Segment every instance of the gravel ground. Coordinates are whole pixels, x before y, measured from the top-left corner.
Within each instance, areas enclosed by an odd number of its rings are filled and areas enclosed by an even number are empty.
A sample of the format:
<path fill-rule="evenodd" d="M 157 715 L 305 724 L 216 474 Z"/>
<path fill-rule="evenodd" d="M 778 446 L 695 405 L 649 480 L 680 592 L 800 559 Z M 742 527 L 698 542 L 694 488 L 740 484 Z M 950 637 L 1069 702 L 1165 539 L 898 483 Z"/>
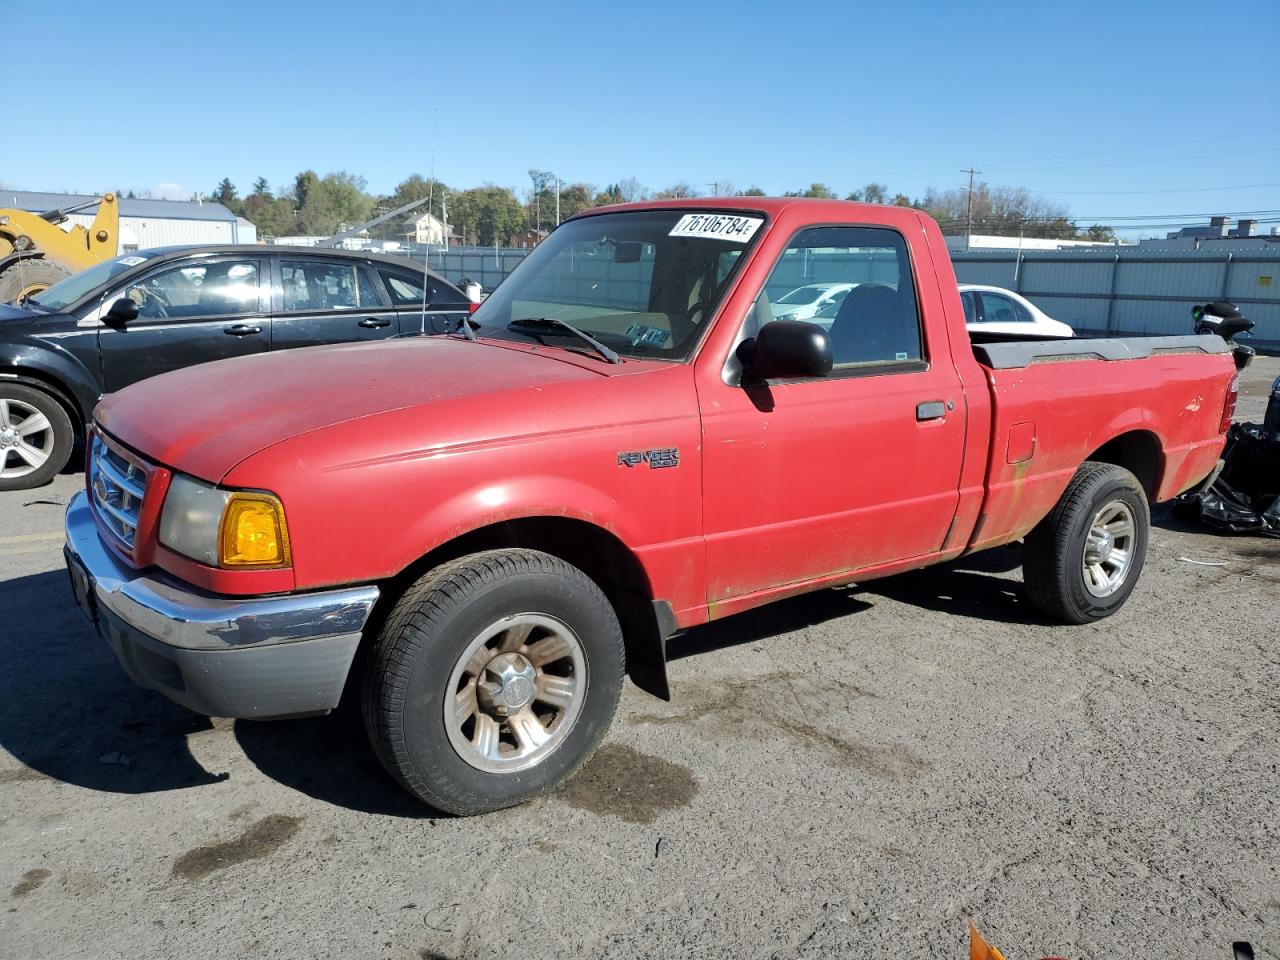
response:
<path fill-rule="evenodd" d="M 1223 537 L 1182 527 L 1161 508 L 1143 581 L 1124 611 L 1102 624 L 1075 628 L 1047 625 L 1024 602 L 1014 548 L 851 590 L 815 593 L 698 630 L 673 643 L 673 703 L 661 703 L 629 687 L 611 734 L 586 772 L 557 795 L 479 820 L 444 819 L 413 805 L 375 765 L 352 715 L 270 724 L 201 719 L 130 683 L 72 607 L 61 562 L 60 505 L 83 481 L 72 474 L 39 491 L 0 494 L 0 956 L 17 958 L 322 957 L 964 957 L 968 916 L 1010 957 L 1224 958 L 1241 938 L 1267 957 L 1280 958 L 1280 826 L 1278 800 L 1280 541 Z M 1239 416 L 1257 420 L 1280 360 L 1261 358 L 1249 374 Z"/>

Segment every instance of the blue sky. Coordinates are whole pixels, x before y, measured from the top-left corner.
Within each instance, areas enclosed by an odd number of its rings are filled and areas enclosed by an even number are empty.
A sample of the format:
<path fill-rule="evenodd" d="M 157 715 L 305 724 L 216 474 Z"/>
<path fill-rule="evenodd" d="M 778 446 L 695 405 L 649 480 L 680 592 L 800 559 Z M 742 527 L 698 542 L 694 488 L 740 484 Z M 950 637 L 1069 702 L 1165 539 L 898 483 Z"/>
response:
<path fill-rule="evenodd" d="M 1280 208 L 1280 113 L 1274 59 L 1280 47 L 1280 0 L 1112 2 L 640 3 L 481 3 L 222 0 L 215 4 L 62 0 L 55 6 L 0 0 L 0 35 L 7 40 L 7 76 L 33 78 L 32 96 L 9 99 L 0 182 L 12 188 L 87 191 L 118 188 L 190 194 L 229 175 L 244 193 L 259 174 L 282 186 L 300 169 L 353 171 L 382 193 L 412 172 L 429 173 L 437 123 L 436 176 L 458 188 L 492 182 L 525 190 L 530 166 L 599 185 L 630 176 L 655 189 L 682 180 L 706 190 L 717 180 L 779 193 L 821 180 L 843 193 L 873 179 L 911 195 L 959 186 L 971 164 L 992 184 L 1023 186 L 1059 200 L 1082 220 Z"/>

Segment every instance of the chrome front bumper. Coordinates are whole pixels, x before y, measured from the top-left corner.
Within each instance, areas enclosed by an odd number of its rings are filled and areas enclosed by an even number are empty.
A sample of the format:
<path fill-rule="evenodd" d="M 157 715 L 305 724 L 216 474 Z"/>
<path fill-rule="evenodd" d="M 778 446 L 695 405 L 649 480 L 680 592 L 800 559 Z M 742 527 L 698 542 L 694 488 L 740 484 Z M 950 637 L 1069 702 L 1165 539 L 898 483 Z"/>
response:
<path fill-rule="evenodd" d="M 271 597 L 235 599 L 203 593 L 157 572 L 139 572 L 122 563 L 101 540 L 86 493 L 74 497 L 67 511 L 65 557 L 77 605 L 113 650 L 128 675 L 140 685 L 158 691 L 194 711 L 208 715 L 260 719 L 320 713 L 336 708 L 366 623 L 380 592 L 373 586 Z"/>

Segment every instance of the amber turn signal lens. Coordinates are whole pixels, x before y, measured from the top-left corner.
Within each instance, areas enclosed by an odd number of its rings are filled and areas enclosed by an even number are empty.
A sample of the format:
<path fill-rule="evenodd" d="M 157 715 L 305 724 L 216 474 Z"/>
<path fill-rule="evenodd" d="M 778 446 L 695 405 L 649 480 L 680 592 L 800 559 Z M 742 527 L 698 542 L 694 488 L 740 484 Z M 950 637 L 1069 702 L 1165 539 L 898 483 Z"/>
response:
<path fill-rule="evenodd" d="M 224 511 L 219 539 L 219 562 L 222 567 L 287 567 L 290 562 L 289 538 L 282 505 L 278 499 L 270 494 L 236 492 L 231 494 Z"/>

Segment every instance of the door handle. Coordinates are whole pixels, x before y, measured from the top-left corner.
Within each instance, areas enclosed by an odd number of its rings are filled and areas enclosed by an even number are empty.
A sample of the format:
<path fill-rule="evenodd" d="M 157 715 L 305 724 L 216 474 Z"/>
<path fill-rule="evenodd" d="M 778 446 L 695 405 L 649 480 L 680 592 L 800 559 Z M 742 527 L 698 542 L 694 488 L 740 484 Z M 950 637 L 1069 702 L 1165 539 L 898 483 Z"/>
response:
<path fill-rule="evenodd" d="M 368 329 L 375 329 L 388 327 L 391 323 L 390 319 L 382 318 L 376 318 L 368 317 L 358 321 L 358 326 Z"/>
<path fill-rule="evenodd" d="M 245 324 L 236 324 L 231 326 L 224 328 L 224 333 L 232 336 L 241 337 L 259 334 L 263 331 L 260 326 Z"/>
<path fill-rule="evenodd" d="M 918 403 L 916 409 L 916 421 L 920 422 L 940 419 L 945 417 L 948 408 L 948 404 L 943 401 L 930 401 Z"/>

